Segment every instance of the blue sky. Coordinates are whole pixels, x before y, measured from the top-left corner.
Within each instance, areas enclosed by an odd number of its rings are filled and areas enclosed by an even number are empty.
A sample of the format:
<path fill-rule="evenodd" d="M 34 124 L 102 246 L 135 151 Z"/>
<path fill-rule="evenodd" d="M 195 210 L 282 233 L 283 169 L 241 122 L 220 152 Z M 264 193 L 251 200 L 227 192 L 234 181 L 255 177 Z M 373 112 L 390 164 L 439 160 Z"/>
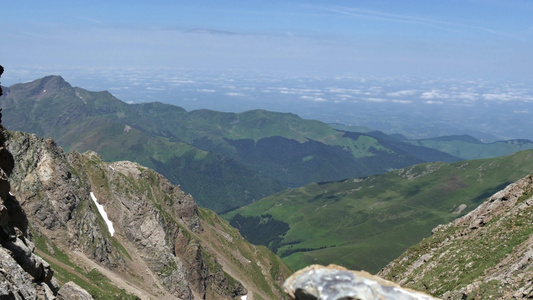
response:
<path fill-rule="evenodd" d="M 0 63 L 6 67 L 6 73 L 13 68 L 35 68 L 45 72 L 57 73 L 66 68 L 152 69 L 165 68 L 233 69 L 258 71 L 309 72 L 336 74 L 351 73 L 366 76 L 432 76 L 436 77 L 506 79 L 529 79 L 533 64 L 533 0 L 434 0 L 321 1 L 119 1 L 44 1 L 6 0 L 1 3 L 0 34 Z"/>

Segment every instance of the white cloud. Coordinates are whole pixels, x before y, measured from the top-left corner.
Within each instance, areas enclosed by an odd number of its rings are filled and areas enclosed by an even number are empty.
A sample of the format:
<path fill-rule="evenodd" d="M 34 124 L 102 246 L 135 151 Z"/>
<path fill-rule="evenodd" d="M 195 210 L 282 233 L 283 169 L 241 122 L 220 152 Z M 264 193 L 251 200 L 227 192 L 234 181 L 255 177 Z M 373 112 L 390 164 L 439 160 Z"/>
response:
<path fill-rule="evenodd" d="M 338 88 L 337 88 L 331 88 L 327 91 L 331 93 L 348 94 L 361 94 L 361 90 L 357 89 Z"/>
<path fill-rule="evenodd" d="M 346 100 L 350 98 L 354 98 L 354 96 L 346 94 L 340 94 L 336 96 L 342 99 L 342 100 Z"/>
<path fill-rule="evenodd" d="M 297 92 L 293 90 L 280 90 L 280 93 L 283 94 L 302 94 L 299 92 Z"/>
<path fill-rule="evenodd" d="M 232 92 L 228 92 L 230 93 L 226 93 L 226 95 L 230 96 L 241 97 L 246 95 L 242 93 Z"/>
<path fill-rule="evenodd" d="M 429 104 L 443 104 L 445 103 L 441 101 L 427 100 L 429 101 L 425 101 L 424 103 Z"/>
<path fill-rule="evenodd" d="M 441 94 L 438 90 L 430 90 L 432 91 L 421 93 L 423 94 L 419 97 L 422 99 L 445 99 L 449 98 L 449 95 L 445 94 Z"/>
<path fill-rule="evenodd" d="M 191 80 L 172 80 L 169 82 L 180 84 L 192 84 L 196 83 L 195 81 Z"/>
<path fill-rule="evenodd" d="M 324 98 L 320 97 L 312 96 L 301 96 L 300 99 L 313 101 L 316 102 L 327 102 L 328 100 Z"/>
<path fill-rule="evenodd" d="M 392 100 L 393 103 L 406 104 L 410 104 L 413 102 L 410 100 Z"/>
<path fill-rule="evenodd" d="M 314 89 L 305 89 L 293 88 L 281 87 L 283 88 L 278 88 L 279 93 L 284 94 L 289 94 L 302 95 L 306 94 L 317 95 L 322 95 L 324 94 L 320 91 L 322 90 Z"/>
<path fill-rule="evenodd" d="M 208 93 L 214 93 L 217 91 L 213 89 L 198 89 L 195 91 L 199 92 Z"/>
<path fill-rule="evenodd" d="M 164 91 L 167 89 L 164 87 L 152 87 L 148 86 L 150 87 L 146 87 L 147 90 L 160 91 Z"/>
<path fill-rule="evenodd" d="M 417 92 L 414 90 L 399 90 L 401 91 L 391 92 L 387 93 L 387 96 L 394 97 L 401 97 L 414 95 Z"/>
<path fill-rule="evenodd" d="M 364 94 L 369 95 L 376 95 L 381 94 L 383 89 L 381 89 L 383 88 L 378 86 L 374 86 L 367 89 L 369 90 Z"/>
<path fill-rule="evenodd" d="M 467 100 L 474 101 L 478 99 L 479 95 L 478 93 L 470 92 L 462 92 L 456 97 Z"/>
<path fill-rule="evenodd" d="M 485 100 L 494 101 L 512 101 L 514 97 L 512 95 L 504 93 L 497 94 L 493 93 L 486 93 L 488 94 L 483 94 L 482 96 Z"/>

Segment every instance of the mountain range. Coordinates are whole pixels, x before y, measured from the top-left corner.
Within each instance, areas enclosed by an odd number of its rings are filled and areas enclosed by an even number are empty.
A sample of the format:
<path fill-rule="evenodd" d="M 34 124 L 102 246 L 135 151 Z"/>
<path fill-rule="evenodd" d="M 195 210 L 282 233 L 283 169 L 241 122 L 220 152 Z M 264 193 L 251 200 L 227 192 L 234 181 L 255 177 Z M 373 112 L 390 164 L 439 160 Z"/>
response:
<path fill-rule="evenodd" d="M 67 151 L 97 151 L 105 161 L 130 160 L 158 171 L 175 184 L 179 185 L 184 191 L 193 195 L 200 206 L 222 212 L 240 207 L 285 189 L 304 185 L 313 182 L 333 181 L 376 174 L 425 162 L 454 162 L 465 158 L 452 155 L 455 151 L 446 152 L 426 143 L 417 144 L 413 141 L 407 141 L 375 131 L 363 132 L 336 129 L 332 126 L 318 121 L 303 119 L 293 114 L 256 110 L 239 113 L 226 113 L 207 110 L 186 111 L 179 107 L 161 103 L 128 104 L 117 99 L 107 92 L 91 92 L 78 87 L 73 87 L 59 76 L 48 76 L 28 83 L 16 84 L 4 89 L 4 94 L 0 99 L 0 105 L 5 111 L 4 124 L 9 128 L 52 138 Z M 498 153 L 508 154 L 520 150 L 511 143 Z M 533 148 L 533 143 L 524 143 L 520 149 Z M 469 146 L 461 144 L 461 149 Z"/>

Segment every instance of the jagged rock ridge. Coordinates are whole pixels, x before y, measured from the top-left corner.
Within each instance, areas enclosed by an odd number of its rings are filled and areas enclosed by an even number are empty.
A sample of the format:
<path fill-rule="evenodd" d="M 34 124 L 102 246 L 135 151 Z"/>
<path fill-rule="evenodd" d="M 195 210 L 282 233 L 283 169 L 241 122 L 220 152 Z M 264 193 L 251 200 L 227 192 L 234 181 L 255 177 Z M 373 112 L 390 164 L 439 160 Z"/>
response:
<path fill-rule="evenodd" d="M 0 123 L 0 233 L 0 299 L 57 299 L 73 299 L 80 295 L 88 295 L 88 298 L 79 299 L 93 299 L 82 288 L 67 288 L 75 285 L 70 282 L 65 290 L 54 277 L 50 264 L 34 253 L 35 246 L 30 237 L 28 220 L 24 211 L 15 196 L 11 194 L 8 178 L 16 165 L 12 155 L 6 148 L 5 144 L 7 131 Z"/>
<path fill-rule="evenodd" d="M 104 275 L 128 294 L 145 299 L 155 299 L 162 296 L 166 299 L 232 299 L 238 295 L 257 294 L 264 298 L 281 298 L 280 285 L 290 272 L 289 268 L 265 248 L 258 249 L 244 241 L 238 232 L 210 211 L 199 209 L 192 198 L 159 174 L 136 163 L 126 162 L 105 163 L 95 152 L 65 154 L 51 139 L 44 140 L 34 135 L 13 131 L 9 135 L 8 148 L 18 162 L 12 173 L 13 192 L 21 202 L 30 220 L 34 236 L 39 242 L 39 252 L 48 259 L 55 259 L 59 253 L 68 257 L 63 261 L 54 261 L 54 268 L 63 266 L 61 274 L 67 272 L 70 265 L 79 267 L 85 270 L 75 275 L 82 278 L 95 270 Z M 91 194 L 102 204 L 115 230 L 113 237 L 92 199 Z M 97 287 L 91 293 L 100 293 Z M 257 279 L 259 273 L 263 278 Z"/>

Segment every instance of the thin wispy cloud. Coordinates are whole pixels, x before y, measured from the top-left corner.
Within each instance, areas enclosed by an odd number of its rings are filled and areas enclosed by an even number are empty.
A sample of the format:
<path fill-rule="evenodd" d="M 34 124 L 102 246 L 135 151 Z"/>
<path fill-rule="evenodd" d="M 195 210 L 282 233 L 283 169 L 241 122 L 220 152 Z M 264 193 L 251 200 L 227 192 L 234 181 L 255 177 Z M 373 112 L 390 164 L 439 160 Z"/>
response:
<path fill-rule="evenodd" d="M 449 31 L 460 31 L 461 28 L 466 29 L 471 29 L 483 31 L 495 35 L 504 35 L 508 36 L 510 34 L 489 28 L 460 23 L 427 18 L 423 18 L 407 15 L 387 13 L 378 11 L 346 7 L 332 7 L 330 8 L 325 8 L 326 11 L 348 16 L 391 22 L 402 23 L 415 24 L 437 28 Z"/>

